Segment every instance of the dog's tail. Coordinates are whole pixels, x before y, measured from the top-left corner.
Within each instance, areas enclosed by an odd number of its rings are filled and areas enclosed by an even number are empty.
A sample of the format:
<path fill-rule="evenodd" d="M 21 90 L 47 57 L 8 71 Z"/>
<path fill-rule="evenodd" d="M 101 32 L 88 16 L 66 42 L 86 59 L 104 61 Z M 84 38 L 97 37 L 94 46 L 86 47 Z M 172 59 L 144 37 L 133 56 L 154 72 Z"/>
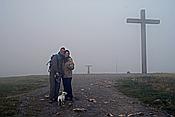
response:
<path fill-rule="evenodd" d="M 59 106 L 63 105 L 62 104 L 61 99 L 58 100 Z"/>

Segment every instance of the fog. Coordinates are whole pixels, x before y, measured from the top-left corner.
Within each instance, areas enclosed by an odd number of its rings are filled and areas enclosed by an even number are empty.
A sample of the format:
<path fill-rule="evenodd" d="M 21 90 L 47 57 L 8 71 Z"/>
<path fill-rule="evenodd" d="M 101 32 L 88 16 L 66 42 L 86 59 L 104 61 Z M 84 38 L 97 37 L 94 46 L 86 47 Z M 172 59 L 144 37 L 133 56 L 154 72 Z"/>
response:
<path fill-rule="evenodd" d="M 175 52 L 174 54 L 175 46 L 175 14 L 172 12 L 175 11 L 175 0 L 97 0 L 39 0 L 0 0 L 0 76 L 18 75 L 41 74 L 47 74 L 47 68 L 46 64 L 52 54 L 57 53 L 60 47 L 64 46 L 71 51 L 71 55 L 75 62 L 76 68 L 73 73 L 86 73 L 88 69 L 84 66 L 88 64 L 94 65 L 91 69 L 92 73 L 117 73 L 125 73 L 128 71 L 136 73 L 141 73 L 141 53 L 140 24 L 126 24 L 126 18 L 140 18 L 140 9 L 146 9 L 146 18 L 156 19 L 160 19 L 161 23 L 157 25 L 152 24 L 147 26 L 147 56 L 148 72 L 175 72 L 175 67 L 174 63 L 175 59 Z"/>

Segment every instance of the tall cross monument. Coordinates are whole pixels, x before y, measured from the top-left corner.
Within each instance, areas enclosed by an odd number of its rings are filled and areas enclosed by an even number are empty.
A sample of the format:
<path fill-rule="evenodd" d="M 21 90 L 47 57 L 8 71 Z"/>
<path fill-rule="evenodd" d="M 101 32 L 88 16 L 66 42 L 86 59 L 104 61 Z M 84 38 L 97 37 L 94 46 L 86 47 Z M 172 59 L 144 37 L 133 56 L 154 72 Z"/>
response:
<path fill-rule="evenodd" d="M 142 73 L 145 74 L 147 73 L 147 62 L 146 57 L 147 59 L 146 54 L 146 24 L 160 24 L 160 20 L 146 19 L 145 15 L 145 11 L 143 8 L 140 13 L 140 19 L 132 18 L 127 18 L 127 23 L 140 23 L 141 25 L 141 51 L 142 55 L 141 53 L 142 57 Z"/>

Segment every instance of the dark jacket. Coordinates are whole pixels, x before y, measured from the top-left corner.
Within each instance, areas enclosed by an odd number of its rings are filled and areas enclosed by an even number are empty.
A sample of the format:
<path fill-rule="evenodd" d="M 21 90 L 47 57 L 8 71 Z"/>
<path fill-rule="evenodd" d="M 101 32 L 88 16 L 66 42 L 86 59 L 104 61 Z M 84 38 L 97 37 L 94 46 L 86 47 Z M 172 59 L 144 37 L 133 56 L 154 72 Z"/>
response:
<path fill-rule="evenodd" d="M 56 72 L 57 72 L 62 75 L 64 75 L 64 69 L 63 71 L 64 61 L 64 57 L 65 56 L 61 55 L 60 51 L 59 53 L 54 55 L 51 57 L 50 66 L 50 71 L 53 72 L 51 71 Z"/>

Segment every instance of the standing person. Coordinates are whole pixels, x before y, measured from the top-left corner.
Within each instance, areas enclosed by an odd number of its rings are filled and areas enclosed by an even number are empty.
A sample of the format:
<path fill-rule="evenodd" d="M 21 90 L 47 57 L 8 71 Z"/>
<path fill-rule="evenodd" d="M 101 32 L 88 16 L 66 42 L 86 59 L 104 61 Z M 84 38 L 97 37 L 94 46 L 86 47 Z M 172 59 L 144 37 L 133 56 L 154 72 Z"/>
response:
<path fill-rule="evenodd" d="M 63 46 L 58 53 L 59 54 L 56 54 L 52 56 L 50 62 L 49 60 L 50 66 L 49 65 L 50 79 L 50 92 L 49 97 L 50 101 L 48 102 L 53 103 L 51 102 L 56 101 L 59 94 L 60 85 L 61 81 L 61 77 L 62 79 L 64 75 L 64 68 L 63 70 L 64 64 L 64 59 L 65 49 Z"/>
<path fill-rule="evenodd" d="M 70 54 L 69 50 L 66 50 L 65 53 L 64 68 L 64 76 L 62 80 L 63 80 L 63 83 L 64 91 L 68 93 L 67 94 L 65 98 L 65 100 L 67 100 L 72 101 L 73 97 L 72 91 L 72 87 L 71 83 L 72 79 L 72 71 L 74 68 L 74 64 L 73 60 L 70 56 Z"/>

